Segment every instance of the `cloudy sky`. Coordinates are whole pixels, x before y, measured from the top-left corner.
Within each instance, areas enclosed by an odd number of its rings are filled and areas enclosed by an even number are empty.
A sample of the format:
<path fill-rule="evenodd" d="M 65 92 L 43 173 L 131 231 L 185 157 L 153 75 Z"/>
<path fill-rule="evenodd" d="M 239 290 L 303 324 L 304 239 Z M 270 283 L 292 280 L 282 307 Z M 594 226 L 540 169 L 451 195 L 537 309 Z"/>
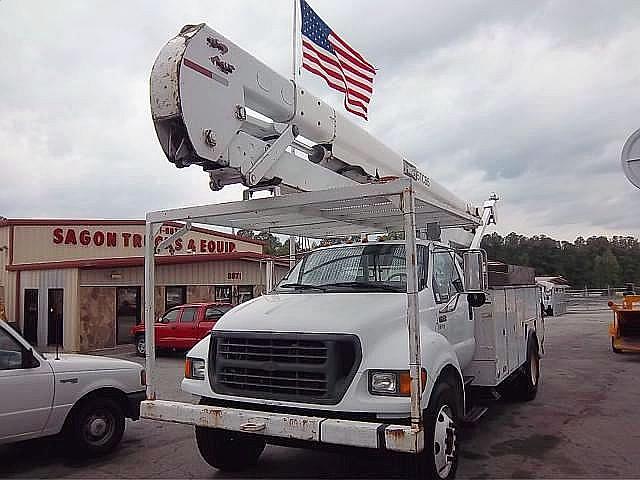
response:
<path fill-rule="evenodd" d="M 620 168 L 620 151 L 625 138 L 640 126 L 640 65 L 637 61 L 640 38 L 640 1 L 434 1 L 310 0 L 311 6 L 337 31 L 379 68 L 367 129 L 420 166 L 422 170 L 468 200 L 481 201 L 492 191 L 501 196 L 498 232 L 548 235 L 573 240 L 576 235 L 625 234 L 640 236 L 640 192 L 627 181 Z M 285 76 L 289 74 L 292 0 L 181 1 L 89 0 L 64 1 L 0 0 L 0 200 L 0 215 L 8 217 L 143 218 L 146 211 L 242 198 L 239 187 L 210 192 L 207 177 L 198 167 L 178 170 L 167 162 L 157 142 L 149 111 L 148 74 L 159 50 L 184 24 L 206 22 Z M 302 83 L 340 109 L 342 99 L 305 73 Z"/>

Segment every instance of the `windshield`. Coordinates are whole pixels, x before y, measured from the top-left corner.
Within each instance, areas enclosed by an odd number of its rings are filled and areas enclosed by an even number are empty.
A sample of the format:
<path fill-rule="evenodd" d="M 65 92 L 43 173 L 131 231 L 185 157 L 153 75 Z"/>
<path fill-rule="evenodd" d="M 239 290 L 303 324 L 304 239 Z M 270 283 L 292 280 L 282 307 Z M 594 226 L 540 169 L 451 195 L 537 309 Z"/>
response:
<path fill-rule="evenodd" d="M 406 292 L 405 251 L 403 244 L 373 244 L 371 245 L 356 245 L 318 250 L 310 253 L 295 266 L 290 272 L 278 285 L 275 292 L 282 293 L 297 293 L 301 291 L 368 291 Z"/>

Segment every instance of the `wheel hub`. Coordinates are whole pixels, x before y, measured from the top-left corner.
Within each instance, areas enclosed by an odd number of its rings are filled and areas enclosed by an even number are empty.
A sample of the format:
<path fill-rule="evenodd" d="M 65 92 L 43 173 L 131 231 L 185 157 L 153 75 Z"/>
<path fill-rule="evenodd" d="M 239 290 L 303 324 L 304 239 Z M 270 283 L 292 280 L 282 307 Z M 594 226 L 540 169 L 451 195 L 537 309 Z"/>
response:
<path fill-rule="evenodd" d="M 83 436 L 88 443 L 98 446 L 105 444 L 110 440 L 114 432 L 115 424 L 115 418 L 106 411 L 98 411 L 85 419 L 83 431 Z"/>
<path fill-rule="evenodd" d="M 437 415 L 435 426 L 433 451 L 436 469 L 440 478 L 446 478 L 453 467 L 457 453 L 456 448 L 456 429 L 451 408 L 447 405 L 443 405 Z"/>
<path fill-rule="evenodd" d="M 100 437 L 104 435 L 106 431 L 107 427 L 107 421 L 103 418 L 96 418 L 91 421 L 89 428 L 89 432 L 92 436 L 96 437 Z"/>

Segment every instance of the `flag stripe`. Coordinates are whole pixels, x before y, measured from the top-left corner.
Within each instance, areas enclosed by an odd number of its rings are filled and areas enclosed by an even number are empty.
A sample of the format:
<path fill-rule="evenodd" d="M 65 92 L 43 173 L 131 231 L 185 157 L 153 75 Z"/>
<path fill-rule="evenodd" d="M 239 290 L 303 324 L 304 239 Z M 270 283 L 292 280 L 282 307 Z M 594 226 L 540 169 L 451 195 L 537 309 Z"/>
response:
<path fill-rule="evenodd" d="M 352 71 L 356 73 L 360 77 L 362 81 L 367 81 L 365 82 L 373 83 L 373 78 L 370 73 L 366 72 L 360 67 L 356 64 L 352 63 L 349 59 L 343 56 L 340 50 L 334 49 L 337 60 L 343 65 L 348 65 Z"/>
<path fill-rule="evenodd" d="M 343 93 L 347 92 L 344 87 L 340 85 L 335 83 L 329 76 L 325 75 L 324 71 L 313 67 L 308 64 L 303 64 L 303 68 L 325 79 L 326 83 L 332 88 Z"/>
<path fill-rule="evenodd" d="M 303 59 L 311 62 L 316 64 L 320 68 L 330 76 L 337 80 L 343 84 L 344 82 L 342 75 L 334 70 L 329 68 L 322 64 L 321 60 L 320 60 L 309 53 L 304 51 L 303 55 Z M 304 66 L 304 61 L 303 64 Z"/>
<path fill-rule="evenodd" d="M 303 48 L 311 49 L 323 60 L 334 65 L 338 69 L 342 68 L 341 67 L 340 63 L 336 57 L 328 55 L 326 52 L 319 48 L 316 48 L 312 42 L 308 40 L 303 36 L 302 41 Z"/>
<path fill-rule="evenodd" d="M 344 104 L 346 110 L 367 120 L 367 114 L 358 110 L 357 110 L 350 108 L 348 104 L 346 102 L 345 105 Z"/>
<path fill-rule="evenodd" d="M 376 71 L 372 64 L 365 60 L 363 56 L 332 31 L 330 27 L 312 10 L 305 0 L 300 0 L 300 6 L 302 14 L 301 36 L 302 40 L 302 65 L 304 69 L 324 79 L 328 86 L 344 94 L 344 106 L 347 111 L 367 120 L 369 102 L 373 93 L 373 83 Z"/>
<path fill-rule="evenodd" d="M 330 40 L 333 48 L 339 54 L 353 65 L 371 73 L 375 74 L 375 72 L 371 72 L 369 68 L 363 63 L 354 57 L 347 51 L 338 44 L 332 41 L 334 39 L 330 35 Z"/>
<path fill-rule="evenodd" d="M 305 60 L 315 63 L 331 76 L 338 80 L 344 85 L 343 77 L 349 85 L 349 92 L 353 91 L 354 95 L 368 103 L 373 89 L 367 85 L 348 76 L 340 69 L 341 65 L 336 61 L 326 54 L 321 52 L 311 44 L 303 39 L 303 65 Z M 357 90 L 353 87 L 358 87 Z M 325 62 L 330 65 L 324 64 Z"/>
<path fill-rule="evenodd" d="M 346 77 L 348 83 L 349 83 L 358 87 L 363 90 L 369 94 L 370 94 L 374 91 L 373 90 L 370 85 L 368 85 L 353 78 L 345 73 L 344 74 L 345 78 Z"/>
<path fill-rule="evenodd" d="M 334 32 L 330 35 L 335 39 L 346 49 L 355 57 L 361 61 L 371 73 L 375 75 L 375 68 L 368 62 L 364 59 L 360 53 L 355 50 L 348 44 L 341 39 L 341 37 Z"/>
<path fill-rule="evenodd" d="M 339 55 L 336 56 L 341 60 L 341 64 L 342 68 L 359 77 L 361 81 L 366 82 L 370 84 L 373 83 L 373 78 L 363 74 L 361 70 L 339 57 L 341 56 Z"/>

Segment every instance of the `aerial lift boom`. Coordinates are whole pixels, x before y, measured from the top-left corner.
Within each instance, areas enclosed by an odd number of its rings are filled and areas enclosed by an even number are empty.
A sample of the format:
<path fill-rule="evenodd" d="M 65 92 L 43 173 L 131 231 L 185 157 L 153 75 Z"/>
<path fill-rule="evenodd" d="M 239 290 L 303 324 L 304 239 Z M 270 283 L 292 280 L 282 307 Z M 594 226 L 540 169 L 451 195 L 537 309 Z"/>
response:
<path fill-rule="evenodd" d="M 333 108 L 304 88 L 277 73 L 225 37 L 204 24 L 187 26 L 161 50 L 153 67 L 151 77 L 151 110 L 158 138 L 168 160 L 180 168 L 195 164 L 201 166 L 210 175 L 210 187 L 216 191 L 227 185 L 239 183 L 252 188 L 280 186 L 283 193 L 294 191 L 313 191 L 381 181 L 405 176 L 413 179 L 417 194 L 426 196 L 450 210 L 473 220 L 440 227 L 463 226 L 481 235 L 476 227 L 486 225 L 493 217 L 494 199 L 484 206 L 491 211 L 483 219 L 483 211 L 461 200 L 366 131 L 345 118 Z"/>

